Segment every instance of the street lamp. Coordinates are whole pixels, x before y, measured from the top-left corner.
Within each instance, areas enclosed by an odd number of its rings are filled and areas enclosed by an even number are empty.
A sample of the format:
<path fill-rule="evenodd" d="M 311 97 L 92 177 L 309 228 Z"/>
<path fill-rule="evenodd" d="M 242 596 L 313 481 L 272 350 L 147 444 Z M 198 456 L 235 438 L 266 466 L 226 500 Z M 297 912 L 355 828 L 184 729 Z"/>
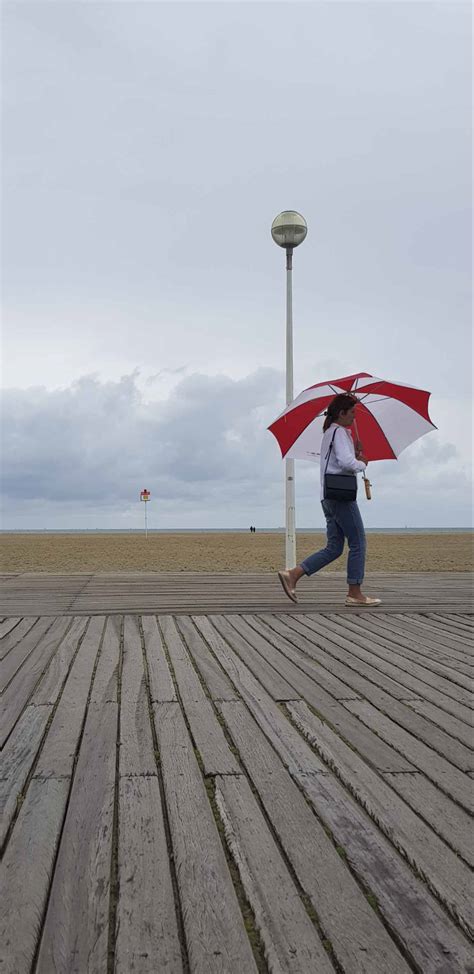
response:
<path fill-rule="evenodd" d="M 279 214 L 272 223 L 271 232 L 273 240 L 281 247 L 286 249 L 287 286 L 286 291 L 286 404 L 289 405 L 293 399 L 293 332 L 292 309 L 292 261 L 293 251 L 305 238 L 307 234 L 307 224 L 302 215 L 295 211 L 287 210 Z M 285 473 L 286 536 L 285 550 L 286 570 L 296 567 L 295 503 L 294 460 L 287 459 Z"/>

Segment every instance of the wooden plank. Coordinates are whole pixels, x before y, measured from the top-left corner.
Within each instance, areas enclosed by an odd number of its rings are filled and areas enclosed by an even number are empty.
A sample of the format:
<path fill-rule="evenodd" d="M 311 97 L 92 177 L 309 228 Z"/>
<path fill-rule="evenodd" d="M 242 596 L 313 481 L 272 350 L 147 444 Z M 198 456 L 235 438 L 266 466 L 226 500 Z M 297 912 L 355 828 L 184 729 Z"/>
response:
<path fill-rule="evenodd" d="M 462 668 L 465 664 L 465 656 L 453 649 L 447 648 L 432 641 L 430 637 L 426 638 L 424 630 L 417 630 L 413 627 L 406 627 L 398 621 L 399 617 L 394 621 L 388 617 L 384 619 L 377 618 L 375 626 L 373 620 L 369 620 L 369 625 L 363 620 L 346 620 L 346 627 L 367 637 L 368 631 L 371 639 L 375 639 L 385 648 L 389 645 L 395 645 L 397 653 L 418 664 L 448 678 L 455 677 L 458 672 L 464 672 Z M 461 681 L 461 685 L 467 685 Z"/>
<path fill-rule="evenodd" d="M 194 616 L 194 621 L 234 685 L 240 696 L 246 703 L 266 735 L 285 755 L 284 760 L 289 769 L 297 770 L 307 773 L 318 773 L 326 771 L 325 767 L 307 747 L 301 736 L 284 717 L 277 705 L 239 657 L 223 639 L 207 618 Z"/>
<path fill-rule="evenodd" d="M 3 639 L 21 620 L 21 616 L 16 617 L 2 618 L 0 625 L 0 639 Z"/>
<path fill-rule="evenodd" d="M 148 777 L 120 777 L 119 790 L 119 822 L 118 867 L 119 895 L 117 904 L 114 971 L 119 974 L 153 974 L 157 971 L 178 974 L 184 970 L 182 960 L 174 898 L 158 780 L 156 776 Z"/>
<path fill-rule="evenodd" d="M 434 829 L 455 852 L 461 855 L 468 864 L 474 867 L 474 850 L 472 838 L 472 819 L 467 813 L 430 782 L 422 773 L 406 774 L 395 774 L 383 772 L 383 776 L 394 790 Z"/>
<path fill-rule="evenodd" d="M 141 620 L 145 645 L 145 653 L 147 661 L 151 698 L 152 702 L 169 702 L 177 700 L 176 693 L 165 654 L 161 633 L 158 626 L 156 617 L 143 615 Z"/>
<path fill-rule="evenodd" d="M 274 665 L 287 679 L 292 681 L 295 691 L 295 699 L 300 695 L 337 728 L 351 744 L 376 766 L 395 771 L 407 771 L 414 770 L 413 766 L 372 732 L 361 725 L 360 721 L 352 717 L 348 718 L 348 711 L 341 705 L 343 699 L 351 699 L 349 688 L 346 692 L 346 696 L 339 702 L 329 695 L 324 688 L 326 682 L 319 675 L 320 667 L 316 672 L 307 657 L 292 648 L 291 643 L 268 629 L 268 641 L 273 643 L 277 650 L 274 654 Z M 260 632 L 264 633 L 265 629 L 258 621 L 252 619 L 252 625 Z M 252 640 L 252 630 L 249 626 L 248 640 Z M 298 669 L 294 666 L 292 661 L 295 657 L 298 662 Z M 352 699 L 356 699 L 356 694 L 352 691 Z M 261 643 L 251 643 L 257 647 Z"/>
<path fill-rule="evenodd" d="M 470 936 L 474 933 L 474 919 L 471 893 L 472 879 L 470 870 L 385 782 L 376 772 L 371 769 L 335 734 L 312 713 L 303 701 L 287 705 L 289 712 L 302 732 L 335 771 L 340 779 L 396 847 L 425 879 L 431 889 Z"/>
<path fill-rule="evenodd" d="M 456 684 L 451 680 L 433 673 L 425 667 L 411 660 L 397 649 L 397 652 L 382 638 L 373 625 L 370 625 L 370 633 L 368 624 L 364 620 L 364 628 L 367 629 L 367 635 L 362 633 L 359 637 L 351 632 L 351 651 L 357 655 L 370 649 L 370 654 L 375 665 L 387 672 L 387 665 L 391 666 L 395 664 L 402 672 L 426 683 L 447 695 L 461 702 L 468 707 L 472 706 L 472 699 L 471 688 L 465 689 L 460 686 L 458 678 Z M 340 636 L 347 640 L 347 628 L 334 618 L 330 622 L 331 639 Z"/>
<path fill-rule="evenodd" d="M 212 623 L 223 639 L 231 645 L 234 653 L 244 658 L 255 677 L 273 699 L 279 701 L 293 699 L 298 695 L 290 684 L 276 673 L 273 667 L 266 662 L 261 656 L 254 653 L 249 653 L 248 643 L 236 631 L 224 616 L 212 616 Z"/>
<path fill-rule="evenodd" d="M 237 695 L 230 681 L 206 645 L 202 637 L 188 616 L 178 616 L 175 621 L 177 626 L 190 650 L 191 654 L 199 665 L 199 668 L 212 700 L 237 700 Z"/>
<path fill-rule="evenodd" d="M 22 618 L 18 625 L 4 636 L 2 638 L 0 645 L 0 659 L 3 660 L 12 649 L 19 643 L 38 621 L 37 615 L 30 617 Z"/>
<path fill-rule="evenodd" d="M 160 625 L 174 671 L 180 697 L 189 725 L 195 745 L 199 751 L 206 775 L 222 774 L 239 774 L 241 769 L 230 749 L 212 706 L 205 694 L 195 669 L 191 662 L 175 623 L 171 616 L 161 616 Z"/>
<path fill-rule="evenodd" d="M 245 778 L 241 776 L 226 778 L 218 776 L 216 780 L 216 802 L 224 827 L 225 836 L 238 870 L 248 900 L 252 908 L 264 947 L 269 970 L 298 972 L 304 974 L 311 970 L 332 974 L 334 968 L 305 909 L 276 844 L 271 835 Z M 408 969 L 400 956 L 401 968 L 392 968 L 393 972 Z"/>
<path fill-rule="evenodd" d="M 285 771 L 282 763 L 243 704 L 236 702 L 221 702 L 219 706 L 278 838 L 304 891 L 311 901 L 325 934 L 330 940 L 341 968 L 355 972 L 401 971 L 405 969 L 398 953 L 319 821 L 312 812 L 298 787 Z"/>
<path fill-rule="evenodd" d="M 91 620 L 67 680 L 47 736 L 44 747 L 35 770 L 35 777 L 67 777 L 71 776 L 75 756 L 83 725 L 92 676 L 104 626 L 104 617 L 96 617 Z"/>
<path fill-rule="evenodd" d="M 257 970 L 217 829 L 206 794 L 203 782 L 179 705 L 175 703 L 155 703 L 153 707 L 169 817 L 174 857 L 181 901 L 190 967 L 194 974 L 212 974 L 225 971 L 244 971 L 249 974 Z"/>
<path fill-rule="evenodd" d="M 2 971 L 6 974 L 30 974 L 38 940 L 40 936 L 42 919 L 45 909 L 69 786 L 69 781 L 51 779 L 31 782 L 3 860 L 0 884 L 0 941 L 2 945 Z M 50 966 L 48 973 L 61 968 Z"/>
<path fill-rule="evenodd" d="M 403 727 L 426 742 L 450 760 L 461 770 L 469 770 L 472 766 L 473 755 L 471 750 L 453 739 L 438 727 L 420 715 L 415 716 L 403 702 L 394 700 L 382 690 L 361 678 L 348 668 L 346 680 L 348 684 L 352 685 L 376 706 L 392 717 Z M 373 747 L 364 749 L 364 740 L 358 739 L 357 730 L 349 725 L 345 727 L 345 721 L 336 705 L 324 697 L 320 689 L 316 698 L 312 689 L 308 687 L 305 697 L 321 714 L 341 731 L 347 739 L 377 767 L 392 771 L 415 770 L 411 763 L 396 768 L 393 764 L 394 756 L 392 756 L 392 765 L 386 766 L 390 758 L 388 751 L 384 757 L 383 751 L 379 757 Z M 321 653 L 310 644 L 306 648 L 309 655 L 315 655 L 317 659 L 322 659 Z M 280 631 L 284 631 L 282 624 L 272 620 L 272 625 Z M 292 622 L 291 628 L 298 627 L 298 632 L 300 628 L 299 622 Z"/>
<path fill-rule="evenodd" d="M 401 753 L 430 779 L 468 811 L 474 812 L 474 797 L 464 774 L 425 744 L 378 710 L 366 701 L 346 701 L 344 705 L 363 722 Z M 474 770 L 468 767 L 464 770 Z"/>
<path fill-rule="evenodd" d="M 438 727 L 443 728 L 446 732 L 472 750 L 474 743 L 474 714 L 471 726 L 469 727 L 462 721 L 440 709 L 430 702 L 418 700 L 409 700 L 407 705 L 421 715 L 425 717 Z"/>
<path fill-rule="evenodd" d="M 59 645 L 71 622 L 70 617 L 56 619 L 49 627 L 47 632 L 43 636 L 28 661 L 28 666 L 22 667 L 3 694 L 2 709 L 0 713 L 0 748 L 3 746 L 21 714 L 35 688 L 37 683 Z"/>
<path fill-rule="evenodd" d="M 228 615 L 227 620 L 259 654 L 285 678 L 292 687 L 296 688 L 294 680 L 298 678 L 298 666 L 337 700 L 358 698 L 358 694 L 341 679 L 324 670 L 317 661 L 310 659 L 286 640 L 284 644 L 284 655 L 276 651 L 274 642 L 269 631 L 262 628 L 256 620 L 233 615 Z M 281 640 L 277 648 L 282 649 Z"/>
<path fill-rule="evenodd" d="M 275 645 L 281 646 L 280 640 L 284 640 L 286 645 L 294 645 L 306 656 L 315 661 L 324 670 L 334 674 L 345 683 L 347 689 L 346 698 L 364 695 L 370 683 L 374 683 L 391 694 L 396 699 L 406 699 L 409 692 L 406 687 L 382 673 L 373 666 L 351 656 L 335 644 L 328 643 L 327 639 L 316 634 L 297 618 L 266 616 L 252 618 L 252 625 L 260 631 L 271 634 L 271 638 Z"/>
<path fill-rule="evenodd" d="M 334 644 L 345 652 L 346 656 L 337 653 L 337 658 L 349 660 L 351 666 L 358 666 L 357 661 L 367 662 L 383 673 L 389 675 L 400 684 L 405 685 L 408 691 L 407 697 L 412 696 L 425 698 L 435 703 L 450 713 L 470 723 L 473 716 L 470 708 L 463 705 L 453 697 L 441 692 L 422 680 L 408 674 L 402 667 L 398 667 L 355 644 L 348 639 L 343 637 L 317 622 L 312 615 L 302 617 L 301 623 L 314 634 L 318 637 L 318 644 L 323 645 L 325 650 L 332 655 L 336 655 L 333 649 Z M 325 639 L 324 644 L 319 643 L 321 638 Z M 308 639 L 313 639 L 314 635 L 308 635 Z"/>
<path fill-rule="evenodd" d="M 153 775 L 157 772 L 152 736 L 151 720 L 145 674 L 143 653 L 137 617 L 126 616 L 124 620 L 120 731 L 120 775 L 148 774 Z"/>
<path fill-rule="evenodd" d="M 50 974 L 54 970 L 77 972 L 107 970 L 109 899 L 117 732 L 117 704 L 109 702 L 104 704 L 93 704 L 89 708 L 58 855 L 37 963 L 37 974 Z"/>
<path fill-rule="evenodd" d="M 469 633 L 467 636 L 457 632 L 451 627 L 447 630 L 440 629 L 439 626 L 426 616 L 404 614 L 397 617 L 397 623 L 415 630 L 419 632 L 424 632 L 425 638 L 431 642 L 444 648 L 448 647 L 454 650 L 460 650 L 472 645 L 472 640 L 469 639 Z"/>
<path fill-rule="evenodd" d="M 424 653 L 432 658 L 438 658 L 444 655 L 461 662 L 466 659 L 465 645 L 460 640 L 452 638 L 448 634 L 444 635 L 438 630 L 430 627 L 426 621 L 426 616 L 421 616 L 417 614 L 404 615 L 396 614 L 381 621 L 381 627 L 390 635 L 390 639 L 397 642 L 397 644 L 402 650 L 407 648 L 414 649 L 419 652 L 421 648 Z"/>
<path fill-rule="evenodd" d="M 282 756 L 277 746 L 276 752 L 242 703 L 222 702 L 219 706 L 246 769 L 254 783 L 267 813 L 301 884 L 310 898 L 326 933 L 330 938 L 337 957 L 346 971 L 385 971 L 382 959 L 386 939 L 376 914 L 372 911 L 336 850 L 343 853 L 361 883 L 376 896 L 382 916 L 397 940 L 424 974 L 438 974 L 449 961 L 453 970 L 469 971 L 470 950 L 464 938 L 425 886 L 334 775 L 295 774 L 296 784 L 282 768 Z M 333 838 L 334 845 L 328 838 L 325 827 Z M 314 815 L 303 793 L 314 807 Z"/>
<path fill-rule="evenodd" d="M 437 672 L 436 667 L 444 659 L 448 659 L 451 669 L 466 660 L 465 653 L 461 651 L 462 644 L 450 646 L 444 639 L 437 640 L 435 632 L 424 626 L 419 616 L 415 615 L 405 616 L 396 615 L 377 620 L 377 626 L 373 627 L 373 620 L 369 620 L 369 627 L 366 620 L 354 620 L 354 624 L 365 634 L 369 628 L 373 634 L 376 628 L 381 636 L 385 636 L 389 643 L 396 644 L 398 653 L 423 665 L 429 665 Z"/>
<path fill-rule="evenodd" d="M 55 703 L 69 671 L 72 660 L 85 630 L 88 621 L 87 617 L 73 617 L 70 627 L 61 640 L 56 652 L 51 659 L 31 699 L 31 703 L 36 705 L 51 704 Z"/>
<path fill-rule="evenodd" d="M 51 624 L 50 619 L 40 619 L 30 631 L 30 632 L 21 639 L 1 662 L 0 681 L 0 691 L 2 694 L 12 679 L 23 663 L 33 651 L 45 633 L 50 628 Z"/>
<path fill-rule="evenodd" d="M 434 613 L 428 613 L 426 617 L 436 624 L 441 631 L 447 630 L 461 634 L 467 633 L 471 635 L 473 634 L 473 625 L 472 620 L 467 617 L 455 616 L 450 614 L 442 615 Z"/>
<path fill-rule="evenodd" d="M 17 803 L 36 757 L 53 706 L 28 706 L 20 719 L 2 751 L 0 767 L 0 848 L 3 848 L 9 827 L 17 809 Z"/>
<path fill-rule="evenodd" d="M 107 617 L 106 626 L 104 633 L 90 698 L 92 703 L 107 702 L 118 702 L 118 675 L 120 652 L 120 644 L 122 621 L 122 617 L 116 615 Z"/>

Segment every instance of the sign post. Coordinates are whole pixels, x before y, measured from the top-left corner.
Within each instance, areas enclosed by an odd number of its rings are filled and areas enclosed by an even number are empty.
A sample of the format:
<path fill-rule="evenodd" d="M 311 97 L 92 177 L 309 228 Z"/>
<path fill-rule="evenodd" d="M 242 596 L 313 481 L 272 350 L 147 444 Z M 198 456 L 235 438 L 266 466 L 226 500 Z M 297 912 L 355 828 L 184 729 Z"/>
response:
<path fill-rule="evenodd" d="M 145 527 L 146 541 L 148 536 L 147 531 L 147 509 L 146 505 L 150 498 L 150 493 L 147 489 L 143 489 L 140 493 L 140 500 L 145 503 Z"/>

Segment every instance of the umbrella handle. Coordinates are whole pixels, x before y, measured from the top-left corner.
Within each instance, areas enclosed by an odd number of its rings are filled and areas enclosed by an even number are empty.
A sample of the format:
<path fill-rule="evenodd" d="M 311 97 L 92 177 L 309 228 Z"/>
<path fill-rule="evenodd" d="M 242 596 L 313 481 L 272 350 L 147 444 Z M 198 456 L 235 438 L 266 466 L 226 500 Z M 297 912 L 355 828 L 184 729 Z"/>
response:
<path fill-rule="evenodd" d="M 371 489 L 371 484 L 368 478 L 366 476 L 364 471 L 362 474 L 364 482 L 365 491 L 367 500 L 369 500 L 372 498 Z M 362 444 L 359 438 L 357 423 L 354 418 L 354 425 L 357 438 L 355 445 L 357 452 L 362 452 L 363 448 Z"/>
<path fill-rule="evenodd" d="M 369 480 L 365 475 L 365 473 L 362 474 L 363 477 L 366 496 L 367 500 L 369 500 L 372 498 L 371 489 L 371 484 Z"/>

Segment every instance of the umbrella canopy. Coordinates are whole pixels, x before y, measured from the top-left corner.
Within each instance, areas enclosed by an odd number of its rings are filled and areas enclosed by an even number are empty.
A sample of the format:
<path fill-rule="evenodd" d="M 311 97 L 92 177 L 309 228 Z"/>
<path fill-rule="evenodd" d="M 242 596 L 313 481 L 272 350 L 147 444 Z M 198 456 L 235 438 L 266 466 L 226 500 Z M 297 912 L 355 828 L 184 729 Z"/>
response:
<path fill-rule="evenodd" d="M 356 408 L 356 429 L 351 428 L 354 440 L 360 439 L 367 460 L 396 459 L 405 448 L 417 439 L 436 428 L 429 418 L 428 404 L 431 393 L 409 386 L 377 378 L 367 373 L 360 373 L 338 379 L 316 384 L 303 391 L 268 428 L 277 439 L 283 457 L 319 461 L 325 410 L 336 395 L 344 393 L 353 395 L 358 401 Z"/>

